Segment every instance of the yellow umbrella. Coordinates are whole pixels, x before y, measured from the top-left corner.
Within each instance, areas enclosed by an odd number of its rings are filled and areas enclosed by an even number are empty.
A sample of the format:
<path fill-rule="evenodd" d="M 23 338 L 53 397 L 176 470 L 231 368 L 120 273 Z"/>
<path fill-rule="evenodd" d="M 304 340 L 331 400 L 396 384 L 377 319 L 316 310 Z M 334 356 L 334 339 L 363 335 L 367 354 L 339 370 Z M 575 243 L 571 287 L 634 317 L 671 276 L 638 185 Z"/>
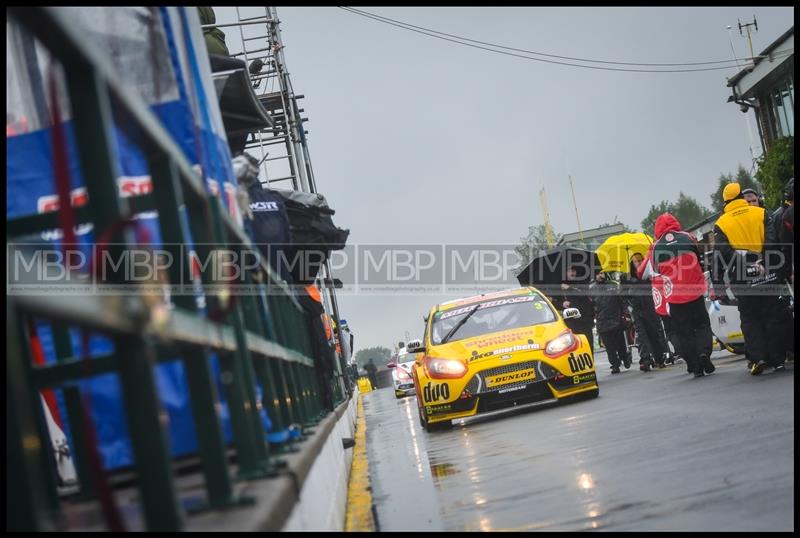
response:
<path fill-rule="evenodd" d="M 622 233 L 608 238 L 598 247 L 596 251 L 601 264 L 602 270 L 606 272 L 613 272 L 615 271 L 627 273 L 629 269 L 630 257 L 637 253 L 645 257 L 653 240 L 648 234 L 641 233 Z"/>

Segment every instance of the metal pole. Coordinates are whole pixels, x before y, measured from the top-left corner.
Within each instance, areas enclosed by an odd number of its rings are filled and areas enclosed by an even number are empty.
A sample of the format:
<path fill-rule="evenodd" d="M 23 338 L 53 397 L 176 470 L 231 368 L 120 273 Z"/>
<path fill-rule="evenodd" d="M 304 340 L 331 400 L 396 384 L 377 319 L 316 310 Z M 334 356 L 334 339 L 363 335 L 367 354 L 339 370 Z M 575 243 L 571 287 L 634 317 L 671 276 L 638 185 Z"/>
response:
<path fill-rule="evenodd" d="M 751 165 L 756 162 L 756 158 L 753 149 L 753 138 L 752 127 L 749 118 L 749 114 L 745 114 L 745 118 L 746 122 L 749 140 L 749 149 L 751 157 Z M 736 62 L 737 69 L 741 69 L 737 55 L 733 44 L 731 30 L 732 28 L 729 24 L 727 27 L 729 38 L 729 42 L 734 58 Z"/>
<path fill-rule="evenodd" d="M 271 23 L 271 33 L 270 37 L 277 68 L 280 73 L 284 111 L 287 120 L 286 125 L 290 135 L 293 154 L 299 181 L 300 190 L 307 192 L 313 192 L 310 186 L 305 169 L 300 160 L 302 153 L 302 148 L 299 142 L 300 138 L 298 130 L 302 128 L 295 114 L 295 107 L 291 104 L 290 86 L 283 50 L 283 45 L 279 26 L 280 22 L 275 7 L 269 7 Z M 287 147 L 291 146 L 287 142 Z"/>
<path fill-rule="evenodd" d="M 555 242 L 551 225 L 550 221 L 550 217 L 549 210 L 547 204 L 546 197 L 546 193 L 543 186 L 539 193 L 540 195 L 540 203 L 543 213 L 543 218 L 545 227 L 545 231 L 546 239 L 548 247 L 553 247 Z"/>
<path fill-rule="evenodd" d="M 574 209 L 576 214 L 576 218 L 578 227 L 578 231 L 581 242 L 585 242 L 582 234 L 582 229 L 579 217 L 574 189 L 573 182 L 571 176 L 572 175 L 568 175 L 572 196 Z"/>
<path fill-rule="evenodd" d="M 259 145 L 262 156 L 262 161 L 259 166 L 264 170 L 264 179 L 269 186 L 269 177 L 268 168 L 265 162 L 266 157 L 263 140 L 263 133 L 260 129 L 258 132 Z M 269 51 L 264 59 L 267 66 L 269 69 L 269 60 L 270 54 Z M 265 22 L 269 22 L 269 14 L 265 6 Z M 267 24 L 267 40 L 269 43 L 269 24 Z M 266 94 L 266 88 L 267 84 L 265 83 L 262 95 Z M 245 43 L 243 40 L 243 50 L 245 47 Z M 259 85 L 261 79 L 259 77 Z M 251 82 L 254 80 L 251 77 Z"/>
<path fill-rule="evenodd" d="M 756 31 L 758 30 L 757 21 L 754 14 L 754 18 L 752 23 L 747 23 L 743 25 L 738 20 L 739 31 L 740 29 L 740 35 L 742 35 L 742 28 L 746 28 L 747 32 L 747 37 L 749 46 L 751 65 L 755 65 L 754 57 L 755 58 L 752 46 L 751 32 L 750 28 L 751 26 L 755 27 Z"/>
<path fill-rule="evenodd" d="M 333 283 L 330 287 L 325 286 L 329 293 L 328 293 L 331 306 L 331 312 L 336 328 L 334 338 L 337 339 L 342 350 L 344 349 L 344 342 L 339 314 L 338 303 L 336 298 Z M 343 384 L 344 368 L 343 361 L 343 357 L 339 356 L 334 345 L 334 352 L 337 358 L 337 364 L 336 369 L 339 375 L 339 379 L 340 389 L 347 390 Z M 324 265 L 326 278 L 323 281 L 330 279 L 331 283 L 333 282 L 333 276 L 330 267 L 330 263 L 327 259 Z"/>
<path fill-rule="evenodd" d="M 749 27 L 749 25 L 747 29 L 747 33 L 749 48 L 751 61 L 754 63 L 754 53 L 752 45 L 751 32 Z"/>

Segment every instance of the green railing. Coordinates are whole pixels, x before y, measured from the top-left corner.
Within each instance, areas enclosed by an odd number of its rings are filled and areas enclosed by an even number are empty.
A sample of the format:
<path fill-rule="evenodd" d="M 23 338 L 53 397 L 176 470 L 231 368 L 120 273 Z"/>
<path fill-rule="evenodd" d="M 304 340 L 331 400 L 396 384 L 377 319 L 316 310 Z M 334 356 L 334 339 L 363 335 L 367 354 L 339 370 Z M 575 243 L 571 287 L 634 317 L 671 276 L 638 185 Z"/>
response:
<path fill-rule="evenodd" d="M 250 501 L 234 495 L 229 459 L 218 413 L 219 401 L 208 355 L 213 352 L 220 357 L 222 383 L 230 414 L 239 480 L 268 476 L 281 469 L 275 454 L 290 447 L 269 446 L 259 413 L 262 403 L 276 431 L 294 424 L 310 427 L 330 411 L 323 408 L 320 381 L 312 356 L 307 318 L 289 290 L 261 259 L 259 268 L 247 274 L 248 282 L 264 289 L 265 293 L 240 295 L 227 310 L 220 297 L 206 293 L 208 311 L 225 311 L 224 318 L 213 322 L 198 307 L 194 295 L 176 295 L 167 320 L 153 324 L 149 303 L 141 296 L 86 295 L 81 297 L 10 295 L 7 308 L 7 529 L 47 530 L 58 528 L 62 519 L 53 457 L 38 390 L 59 387 L 63 392 L 82 497 L 96 497 L 96 479 L 91 472 L 86 420 L 77 379 L 114 372 L 119 376 L 144 518 L 148 530 L 182 530 L 185 516 L 175 484 L 154 371 L 159 362 L 180 360 L 184 364 L 209 508 L 224 508 Z M 6 14 L 33 34 L 64 67 L 79 156 L 89 198 L 88 204 L 75 210 L 76 223 L 91 223 L 97 236 L 138 212 L 156 209 L 165 250 L 187 263 L 171 264 L 169 282 L 191 282 L 186 249 L 179 248 L 192 242 L 200 259 L 209 259 L 221 250 L 258 252 L 205 186 L 145 104 L 117 82 L 105 58 L 86 45 L 76 29 L 55 8 L 9 7 Z M 149 164 L 154 192 L 130 198 L 120 198 L 116 181 L 116 158 L 112 134 L 113 118 L 122 114 L 131 121 Z M 34 317 L 52 324 L 57 363 L 34 367 L 26 325 Z M 114 353 L 100 357 L 74 357 L 68 330 L 73 327 L 105 336 L 114 343 Z M 7 241 L 59 227 L 55 212 L 7 221 Z M 118 252 L 135 245 L 123 228 L 111 235 L 109 250 Z M 124 275 L 111 272 L 106 282 L 125 284 Z M 255 387 L 260 383 L 265 397 L 257 402 Z M 188 231 L 179 214 L 183 206 L 188 217 Z M 204 272 L 203 286 L 216 283 Z"/>

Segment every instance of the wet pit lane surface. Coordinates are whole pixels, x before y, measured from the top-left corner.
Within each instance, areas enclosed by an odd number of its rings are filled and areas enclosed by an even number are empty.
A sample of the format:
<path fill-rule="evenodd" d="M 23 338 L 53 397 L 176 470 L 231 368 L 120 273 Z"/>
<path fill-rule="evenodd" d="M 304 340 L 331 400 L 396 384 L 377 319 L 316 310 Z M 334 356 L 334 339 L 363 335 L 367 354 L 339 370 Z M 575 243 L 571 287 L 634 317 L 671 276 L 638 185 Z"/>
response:
<path fill-rule="evenodd" d="M 425 433 L 418 423 L 415 397 L 396 400 L 391 389 L 365 394 L 370 474 L 380 530 L 599 530 L 631 531 L 794 530 L 794 458 L 793 363 L 789 363 L 786 372 L 749 376 L 742 357 L 715 353 L 716 373 L 696 380 L 686 372 L 683 363 L 648 373 L 638 372 L 636 362 L 631 369 L 612 376 L 604 354 L 598 354 L 600 398 L 563 405 L 556 404 L 458 425 L 446 432 Z"/>

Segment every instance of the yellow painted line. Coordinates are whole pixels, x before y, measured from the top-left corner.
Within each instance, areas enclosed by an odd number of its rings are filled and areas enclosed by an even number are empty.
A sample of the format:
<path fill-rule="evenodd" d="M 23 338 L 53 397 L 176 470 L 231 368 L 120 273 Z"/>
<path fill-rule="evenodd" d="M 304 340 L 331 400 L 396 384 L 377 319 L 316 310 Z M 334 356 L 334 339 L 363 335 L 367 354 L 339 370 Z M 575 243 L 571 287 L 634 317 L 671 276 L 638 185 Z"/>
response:
<path fill-rule="evenodd" d="M 372 512 L 372 498 L 369 481 L 368 464 L 366 445 L 366 421 L 364 416 L 362 399 L 364 395 L 359 395 L 357 407 L 357 418 L 354 451 L 349 480 L 345 522 L 345 532 L 375 532 L 375 527 Z"/>

